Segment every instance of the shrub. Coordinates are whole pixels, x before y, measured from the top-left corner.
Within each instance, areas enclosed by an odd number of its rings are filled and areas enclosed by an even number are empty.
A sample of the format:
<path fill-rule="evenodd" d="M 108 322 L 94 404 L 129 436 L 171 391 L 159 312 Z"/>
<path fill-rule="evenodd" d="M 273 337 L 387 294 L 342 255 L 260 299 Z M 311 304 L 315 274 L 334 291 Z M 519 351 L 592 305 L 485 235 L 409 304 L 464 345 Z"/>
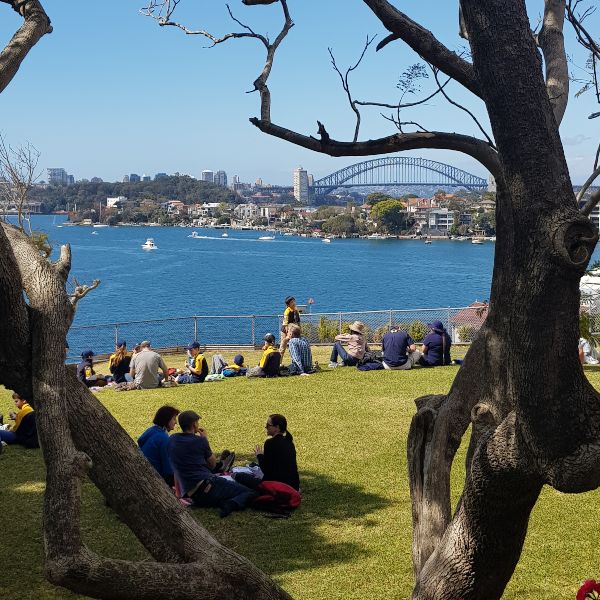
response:
<path fill-rule="evenodd" d="M 426 335 L 428 331 L 426 324 L 419 320 L 411 323 L 410 328 L 409 326 L 408 332 L 410 336 L 415 342 L 423 340 Z"/>
<path fill-rule="evenodd" d="M 459 341 L 469 343 L 473 341 L 476 336 L 477 330 L 474 326 L 464 325 L 460 327 L 457 330 Z"/>
<path fill-rule="evenodd" d="M 320 342 L 333 342 L 335 337 L 339 334 L 339 322 L 322 316 L 319 321 L 318 328 L 318 338 Z"/>

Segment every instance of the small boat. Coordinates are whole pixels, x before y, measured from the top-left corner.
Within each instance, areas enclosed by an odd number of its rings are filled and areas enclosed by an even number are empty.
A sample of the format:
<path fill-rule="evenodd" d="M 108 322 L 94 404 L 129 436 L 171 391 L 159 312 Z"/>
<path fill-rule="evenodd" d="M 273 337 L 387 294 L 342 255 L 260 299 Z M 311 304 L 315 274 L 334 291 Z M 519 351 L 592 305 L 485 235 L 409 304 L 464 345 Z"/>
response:
<path fill-rule="evenodd" d="M 193 231 L 190 235 L 187 236 L 190 238 L 199 238 L 198 232 L 197 231 Z"/>
<path fill-rule="evenodd" d="M 91 234 L 94 235 L 98 235 L 98 232 L 94 231 L 92 231 Z"/>
<path fill-rule="evenodd" d="M 141 246 L 144 250 L 151 250 L 158 249 L 158 246 L 155 245 L 153 238 L 148 238 L 145 243 Z"/>
<path fill-rule="evenodd" d="M 472 244 L 476 244 L 479 245 L 483 244 L 483 241 L 480 239 L 473 238 L 471 241 Z"/>
<path fill-rule="evenodd" d="M 367 239 L 372 240 L 381 240 L 385 239 L 385 235 L 384 237 L 383 235 L 378 233 L 374 233 L 374 234 L 369 235 L 368 234 Z"/>
<path fill-rule="evenodd" d="M 220 236 L 223 238 L 227 238 L 229 237 L 228 233 L 224 233 Z"/>
<path fill-rule="evenodd" d="M 258 239 L 262 241 L 268 241 L 273 240 L 276 238 L 273 236 L 262 236 L 258 238 Z"/>
<path fill-rule="evenodd" d="M 331 239 L 329 238 L 323 238 L 322 241 L 324 243 L 331 243 Z"/>
<path fill-rule="evenodd" d="M 427 240 L 427 239 L 423 242 L 426 244 L 432 244 L 432 241 L 431 240 Z"/>
<path fill-rule="evenodd" d="M 97 223 L 92 226 L 95 228 L 101 228 L 110 227 L 108 226 L 110 225 L 101 223 Z"/>
<path fill-rule="evenodd" d="M 282 234 L 285 236 L 291 236 L 294 234 L 290 232 L 286 232 Z"/>

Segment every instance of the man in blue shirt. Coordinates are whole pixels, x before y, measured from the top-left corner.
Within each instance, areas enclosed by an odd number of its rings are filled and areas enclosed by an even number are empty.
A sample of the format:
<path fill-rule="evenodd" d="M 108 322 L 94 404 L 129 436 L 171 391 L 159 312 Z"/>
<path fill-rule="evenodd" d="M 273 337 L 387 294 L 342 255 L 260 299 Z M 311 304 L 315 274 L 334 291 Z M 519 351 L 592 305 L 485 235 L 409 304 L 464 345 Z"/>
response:
<path fill-rule="evenodd" d="M 396 327 L 392 327 L 391 331 L 383 336 L 382 342 L 383 358 L 383 365 L 385 369 L 392 370 L 409 370 L 416 364 L 421 356 L 421 354 L 416 348 L 415 343 L 407 332 L 400 330 Z"/>
<path fill-rule="evenodd" d="M 291 360 L 290 371 L 291 375 L 307 375 L 313 372 L 313 363 L 310 345 L 307 338 L 301 336 L 301 329 L 299 325 L 295 324 L 290 324 L 287 331 L 288 345 Z"/>
<path fill-rule="evenodd" d="M 181 488 L 183 496 L 191 498 L 196 506 L 220 508 L 220 516 L 225 517 L 235 510 L 243 510 L 258 495 L 254 491 L 240 484 L 215 475 L 213 471 L 217 464 L 217 460 L 210 447 L 205 430 L 199 426 L 200 416 L 193 411 L 180 412 L 178 420 L 183 433 L 172 435 L 169 440 L 168 451 L 170 460 Z"/>

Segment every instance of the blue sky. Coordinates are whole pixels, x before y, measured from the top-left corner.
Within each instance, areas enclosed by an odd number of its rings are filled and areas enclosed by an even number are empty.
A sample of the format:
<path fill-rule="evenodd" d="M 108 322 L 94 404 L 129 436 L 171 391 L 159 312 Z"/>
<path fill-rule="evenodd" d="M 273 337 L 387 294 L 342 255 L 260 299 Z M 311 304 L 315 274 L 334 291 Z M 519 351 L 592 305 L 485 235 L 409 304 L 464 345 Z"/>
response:
<path fill-rule="evenodd" d="M 203 169 L 225 169 L 230 177 L 236 173 L 245 182 L 262 177 L 265 182 L 290 185 L 292 169 L 301 164 L 318 178 L 361 159 L 325 157 L 261 134 L 247 120 L 259 112 L 258 95 L 246 93 L 265 62 L 263 47 L 253 40 L 236 40 L 209 50 L 203 38 L 183 35 L 179 30 L 162 28 L 138 13 L 145 0 L 107 0 L 100 2 L 65 0 L 43 1 L 55 29 L 32 50 L 12 83 L 0 96 L 1 131 L 14 146 L 30 140 L 41 152 L 41 167 L 63 167 L 78 179 L 99 176 L 106 180 L 120 180 L 125 173 L 183 172 L 198 176 Z M 280 49 L 270 81 L 273 122 L 314 136 L 317 119 L 324 122 L 332 137 L 346 140 L 352 138 L 354 120 L 336 74 L 331 69 L 327 48 L 332 46 L 340 67 L 355 62 L 367 35 L 386 36 L 382 26 L 360 0 L 289 0 L 295 26 Z M 355 98 L 391 102 L 397 99 L 396 81 L 405 68 L 417 60 L 415 54 L 399 41 L 376 54 L 373 45 L 352 80 Z M 586 115 L 598 109 L 591 94 L 571 101 L 561 129 L 573 180 L 579 183 L 589 175 L 600 134 L 600 118 L 590 122 Z M 464 46 L 457 34 L 457 3 L 434 0 L 403 0 L 401 9 L 436 33 L 453 50 Z M 177 18 L 193 28 L 205 28 L 219 34 L 234 30 L 221 0 L 184 0 Z M 469 118 L 437 97 L 426 106 L 406 114 L 407 120 L 417 120 L 428 128 L 477 134 Z M 238 0 L 230 2 L 235 16 L 274 38 L 281 23 L 280 6 L 246 7 Z M 412 151 L 407 154 L 440 160 L 480 175 L 487 174 L 475 161 L 457 153 L 438 151 Z M 361 140 L 391 134 L 394 126 L 383 119 L 377 109 L 364 110 Z M 467 104 L 485 121 L 482 103 L 453 83 L 447 89 L 452 97 Z M 5 43 L 21 23 L 3 4 L 0 22 L 0 37 Z M 585 56 L 568 30 L 568 51 L 575 64 L 584 64 Z M 542 10 L 543 0 L 527 1 L 533 21 Z M 590 31 L 599 31 L 600 16 L 589 22 Z M 432 89 L 426 82 L 422 90 Z"/>

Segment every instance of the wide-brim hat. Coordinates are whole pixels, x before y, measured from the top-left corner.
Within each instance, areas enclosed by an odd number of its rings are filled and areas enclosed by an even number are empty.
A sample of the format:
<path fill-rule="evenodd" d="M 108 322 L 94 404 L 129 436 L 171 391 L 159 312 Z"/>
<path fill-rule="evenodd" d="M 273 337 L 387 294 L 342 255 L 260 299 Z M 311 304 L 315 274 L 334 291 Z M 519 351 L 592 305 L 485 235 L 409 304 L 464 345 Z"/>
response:
<path fill-rule="evenodd" d="M 365 324 L 359 321 L 356 321 L 351 324 L 349 328 L 350 330 L 360 334 L 363 335 L 365 331 Z"/>
<path fill-rule="evenodd" d="M 443 330 L 445 330 L 444 326 L 441 321 L 437 320 L 427 324 L 427 327 L 433 330 L 445 331 Z"/>

